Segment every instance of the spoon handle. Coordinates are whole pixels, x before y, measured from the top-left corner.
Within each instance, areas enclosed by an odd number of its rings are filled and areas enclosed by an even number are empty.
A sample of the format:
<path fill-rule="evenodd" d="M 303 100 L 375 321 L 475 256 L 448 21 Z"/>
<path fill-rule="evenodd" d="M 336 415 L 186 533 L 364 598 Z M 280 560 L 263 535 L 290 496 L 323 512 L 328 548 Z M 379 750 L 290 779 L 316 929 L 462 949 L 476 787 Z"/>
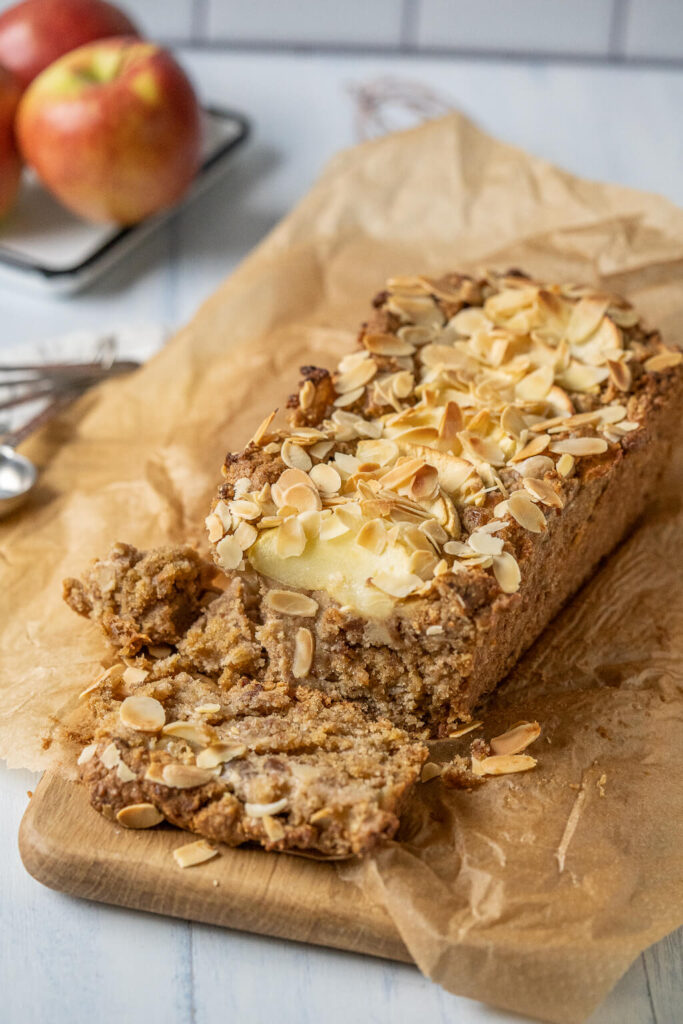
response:
<path fill-rule="evenodd" d="M 0 438 L 1 443 L 12 448 L 16 447 L 35 431 L 43 426 L 70 404 L 82 393 L 81 389 L 64 390 L 58 395 L 40 412 L 16 430 L 6 434 Z"/>

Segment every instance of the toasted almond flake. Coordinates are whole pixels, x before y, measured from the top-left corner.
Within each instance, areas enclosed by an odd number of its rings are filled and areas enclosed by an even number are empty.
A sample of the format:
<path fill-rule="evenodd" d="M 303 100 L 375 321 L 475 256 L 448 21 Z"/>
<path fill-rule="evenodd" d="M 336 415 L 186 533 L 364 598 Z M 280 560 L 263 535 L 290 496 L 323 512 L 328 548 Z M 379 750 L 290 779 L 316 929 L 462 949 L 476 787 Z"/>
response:
<path fill-rule="evenodd" d="M 316 442 L 316 443 L 309 447 L 309 454 L 321 460 L 327 457 L 327 456 L 332 450 L 334 446 L 334 442 L 330 440 Z"/>
<path fill-rule="evenodd" d="M 127 686 L 135 686 L 144 682 L 147 678 L 149 674 L 148 670 L 132 666 L 128 666 L 123 673 L 122 677 Z"/>
<path fill-rule="evenodd" d="M 507 510 L 524 529 L 534 533 L 542 533 L 547 527 L 545 517 L 540 508 L 533 502 L 528 494 L 521 489 L 512 493 L 507 501 Z"/>
<path fill-rule="evenodd" d="M 361 399 L 365 392 L 365 387 L 360 387 L 354 390 L 346 392 L 340 395 L 334 400 L 333 405 L 337 408 L 345 408 L 354 404 Z"/>
<path fill-rule="evenodd" d="M 471 766 L 474 774 L 480 776 L 496 776 L 527 771 L 535 767 L 537 763 L 536 759 L 528 755 L 522 754 L 513 754 L 509 755 L 493 755 L 480 759 L 472 757 Z"/>
<path fill-rule="evenodd" d="M 205 769 L 213 769 L 226 762 L 243 757 L 247 752 L 247 748 L 243 743 L 235 742 L 222 742 L 210 745 L 199 753 L 196 758 L 196 763 L 198 767 Z"/>
<path fill-rule="evenodd" d="M 322 521 L 319 535 L 322 540 L 332 540 L 348 532 L 350 528 L 348 524 L 344 523 L 335 513 L 332 516 Z"/>
<path fill-rule="evenodd" d="M 564 453 L 557 462 L 556 467 L 558 474 L 565 478 L 569 477 L 573 470 L 575 464 L 575 460 L 573 456 L 567 453 Z"/>
<path fill-rule="evenodd" d="M 95 754 L 97 749 L 97 743 L 91 743 L 83 748 L 77 760 L 77 765 L 82 765 L 90 761 Z"/>
<path fill-rule="evenodd" d="M 417 550 L 412 553 L 409 562 L 409 571 L 425 580 L 432 578 L 434 568 L 438 563 L 438 557 L 431 551 L 421 550 Z"/>
<path fill-rule="evenodd" d="M 104 749 L 99 756 L 99 759 L 106 769 L 110 770 L 118 765 L 121 761 L 120 753 L 117 746 L 114 742 L 110 742 Z"/>
<path fill-rule="evenodd" d="M 312 634 L 309 629 L 302 627 L 297 630 L 295 638 L 295 650 L 292 665 L 292 673 L 295 679 L 299 679 L 307 677 L 310 671 L 312 665 L 314 649 L 314 643 Z"/>
<path fill-rule="evenodd" d="M 420 468 L 411 480 L 409 487 L 409 494 L 412 499 L 419 502 L 428 499 L 436 497 L 439 490 L 439 476 L 436 468 L 428 464 Z"/>
<path fill-rule="evenodd" d="M 165 724 L 162 730 L 162 734 L 183 739 L 192 744 L 199 746 L 204 746 L 212 740 L 213 731 L 203 723 L 195 723 L 179 720 Z"/>
<path fill-rule="evenodd" d="M 283 825 L 279 820 L 269 815 L 263 815 L 262 820 L 263 826 L 267 836 L 271 842 L 277 842 L 283 839 L 286 833 Z"/>
<path fill-rule="evenodd" d="M 628 364 L 620 360 L 608 360 L 607 363 L 611 379 L 617 389 L 624 392 L 628 392 L 632 386 L 632 374 Z"/>
<path fill-rule="evenodd" d="M 326 806 L 313 813 L 310 818 L 311 824 L 315 824 L 320 821 L 324 821 L 333 817 L 334 813 L 334 808 Z"/>
<path fill-rule="evenodd" d="M 407 341 L 392 334 L 366 334 L 363 338 L 363 344 L 368 351 L 381 356 L 411 356 L 415 351 L 415 347 Z"/>
<path fill-rule="evenodd" d="M 336 452 L 334 460 L 334 465 L 337 470 L 346 477 L 357 472 L 360 465 L 359 459 L 354 456 L 341 452 Z"/>
<path fill-rule="evenodd" d="M 310 470 L 313 462 L 305 449 L 288 438 L 283 443 L 281 451 L 281 457 L 283 461 L 288 467 L 306 471 Z"/>
<path fill-rule="evenodd" d="M 290 517 L 284 521 L 278 529 L 275 547 L 279 557 L 285 559 L 293 557 L 299 557 L 305 549 L 307 541 L 305 530 L 298 518 Z"/>
<path fill-rule="evenodd" d="M 232 515 L 238 519 L 249 520 L 257 519 L 261 515 L 261 510 L 258 504 L 254 501 L 243 498 L 229 501 L 229 507 Z"/>
<path fill-rule="evenodd" d="M 221 540 L 216 546 L 216 552 L 221 566 L 224 570 L 229 571 L 235 569 L 240 565 L 243 555 L 242 548 L 234 536 L 228 535 Z"/>
<path fill-rule="evenodd" d="M 254 803 L 246 802 L 244 808 L 246 815 L 252 817 L 263 817 L 267 815 L 275 815 L 285 810 L 289 804 L 286 796 L 278 800 L 268 803 Z"/>
<path fill-rule="evenodd" d="M 405 370 L 392 374 L 388 380 L 393 394 L 397 399 L 403 399 L 409 396 L 413 390 L 415 382 L 413 374 L 409 370 Z"/>
<path fill-rule="evenodd" d="M 234 532 L 234 537 L 243 551 L 246 551 L 254 542 L 258 536 L 258 531 L 255 526 L 250 523 L 242 521 Z"/>
<path fill-rule="evenodd" d="M 264 599 L 264 603 L 274 611 L 284 614 L 307 617 L 311 617 L 315 615 L 318 609 L 317 601 L 299 592 L 287 590 L 269 590 Z"/>
<path fill-rule="evenodd" d="M 448 401 L 445 406 L 438 428 L 438 436 L 444 440 L 452 440 L 456 438 L 458 433 L 464 428 L 464 421 L 462 411 L 457 403 L 452 401 Z"/>
<path fill-rule="evenodd" d="M 234 486 L 234 499 L 240 499 L 251 490 L 251 481 L 249 477 L 244 476 L 236 479 Z"/>
<path fill-rule="evenodd" d="M 515 438 L 519 438 L 526 429 L 527 425 L 523 415 L 518 408 L 513 405 L 508 405 L 502 411 L 500 420 L 501 428 L 507 433 Z"/>
<path fill-rule="evenodd" d="M 425 631 L 425 635 L 429 636 L 442 635 L 444 632 L 444 627 L 438 624 L 434 624 L 427 627 Z"/>
<path fill-rule="evenodd" d="M 137 778 L 136 774 L 126 764 L 122 759 L 117 766 L 117 777 L 121 782 L 126 783 L 133 781 Z"/>
<path fill-rule="evenodd" d="M 152 803 L 136 803 L 120 809 L 116 816 L 118 822 L 126 828 L 133 829 L 144 829 L 156 826 L 164 820 L 164 816 Z"/>
<path fill-rule="evenodd" d="M 393 572 L 389 570 L 380 570 L 371 578 L 371 582 L 382 592 L 394 597 L 403 598 L 414 592 L 422 586 L 423 580 L 417 575 L 407 572 Z"/>
<path fill-rule="evenodd" d="M 421 782 L 426 783 L 441 775 L 443 770 L 443 766 L 433 762 L 428 762 L 423 765 L 421 773 Z"/>
<path fill-rule="evenodd" d="M 468 544 L 477 554 L 497 555 L 501 554 L 503 550 L 503 540 L 487 532 L 481 531 L 475 531 L 468 537 Z"/>
<path fill-rule="evenodd" d="M 551 439 L 547 434 L 539 434 L 533 438 L 520 449 L 509 461 L 513 463 L 521 462 L 529 458 L 540 454 L 547 449 L 550 443 Z"/>
<path fill-rule="evenodd" d="M 308 410 L 312 405 L 315 398 L 316 390 L 315 386 L 311 380 L 306 380 L 301 387 L 299 394 L 299 407 L 304 411 Z"/>
<path fill-rule="evenodd" d="M 683 353 L 679 351 L 666 350 L 649 358 L 644 364 L 644 369 L 648 372 L 661 372 L 665 370 L 679 365 L 683 359 Z"/>
<path fill-rule="evenodd" d="M 259 446 L 266 435 L 276 415 L 278 410 L 276 409 L 267 416 L 261 423 L 254 434 L 249 444 Z"/>
<path fill-rule="evenodd" d="M 208 534 L 208 538 L 211 543 L 215 543 L 221 539 L 225 533 L 225 529 L 221 520 L 216 514 L 211 514 L 205 518 L 205 524 Z"/>
<path fill-rule="evenodd" d="M 480 728 L 484 723 L 480 721 L 475 721 L 459 728 L 449 733 L 449 739 L 455 739 L 467 734 L 470 732 Z"/>
<path fill-rule="evenodd" d="M 358 390 L 362 392 L 371 379 L 377 374 L 377 365 L 375 361 L 371 359 L 364 359 L 347 372 L 335 378 L 334 383 L 335 390 L 339 396 L 349 393 L 354 393 Z"/>
<path fill-rule="evenodd" d="M 221 705 L 218 703 L 205 703 L 196 706 L 195 711 L 200 714 L 205 714 L 210 715 L 219 713 L 221 710 Z"/>
<path fill-rule="evenodd" d="M 232 517 L 228 505 L 224 500 L 218 501 L 213 510 L 213 514 L 219 518 L 223 526 L 225 531 L 231 530 L 232 524 Z"/>
<path fill-rule="evenodd" d="M 542 479 L 547 472 L 552 472 L 555 467 L 553 460 L 546 456 L 536 455 L 515 464 L 516 471 L 524 478 L 535 479 Z"/>
<path fill-rule="evenodd" d="M 125 665 L 120 663 L 106 669 L 97 677 L 93 683 L 82 691 L 79 695 L 79 700 L 93 692 L 106 682 L 112 682 L 119 678 L 121 678 L 125 669 Z"/>
<path fill-rule="evenodd" d="M 542 400 L 547 396 L 553 384 L 554 375 L 552 367 L 543 366 L 525 376 L 515 387 L 515 393 L 518 399 L 531 402 Z"/>
<path fill-rule="evenodd" d="M 336 493 L 340 490 L 342 481 L 340 476 L 336 469 L 331 465 L 319 463 L 310 470 L 309 475 L 318 490 L 323 494 L 332 494 Z"/>
<path fill-rule="evenodd" d="M 570 364 L 563 372 L 560 378 L 562 385 L 570 391 L 587 392 L 595 391 L 598 385 L 609 377 L 609 371 L 607 367 L 595 367 L 572 360 Z"/>
<path fill-rule="evenodd" d="M 561 495 L 557 493 L 552 484 L 542 479 L 524 478 L 523 483 L 525 488 L 531 496 L 533 498 L 550 507 L 560 508 L 564 508 L 564 502 Z"/>
<path fill-rule="evenodd" d="M 173 852 L 173 857 L 177 865 L 183 869 L 200 864 L 212 859 L 218 855 L 218 850 L 211 845 L 204 839 L 189 843 L 177 848 Z"/>
<path fill-rule="evenodd" d="M 479 331 L 490 329 L 493 326 L 482 308 L 478 307 L 469 307 L 461 310 L 452 317 L 448 323 L 448 327 L 453 329 L 459 334 L 467 337 L 472 335 Z"/>
<path fill-rule="evenodd" d="M 425 464 L 425 460 L 421 458 L 411 458 L 402 462 L 379 477 L 379 481 L 384 489 L 389 490 L 394 490 L 408 483 Z"/>
<path fill-rule="evenodd" d="M 151 657 L 161 660 L 169 656 L 173 651 L 172 646 L 167 644 L 158 644 L 156 645 L 148 645 L 147 650 Z"/>
<path fill-rule="evenodd" d="M 320 510 L 322 507 L 321 497 L 311 480 L 308 485 L 297 483 L 282 492 L 283 505 L 291 507 L 295 509 L 299 512 Z"/>
<path fill-rule="evenodd" d="M 458 434 L 458 438 L 461 442 L 463 446 L 465 456 L 470 455 L 476 460 L 481 460 L 493 466 L 503 466 L 506 461 L 506 457 L 499 445 L 490 439 L 481 437 L 476 434 L 471 434 L 467 431 L 463 431 Z"/>
<path fill-rule="evenodd" d="M 158 732 L 165 724 L 165 712 L 162 704 L 154 698 L 147 696 L 139 696 L 135 695 L 126 697 L 119 708 L 119 717 L 124 725 L 137 731 L 148 732 Z"/>
<path fill-rule="evenodd" d="M 571 343 L 577 343 L 585 340 L 597 329 L 609 305 L 609 300 L 604 297 L 584 297 L 573 307 L 566 333 L 567 340 Z"/>
<path fill-rule="evenodd" d="M 399 450 L 398 446 L 395 442 L 385 439 L 380 439 L 376 440 L 362 440 L 358 442 L 356 450 L 357 457 L 362 462 L 375 463 L 381 467 L 395 461 L 399 455 Z"/>
<path fill-rule="evenodd" d="M 579 437 L 553 442 L 549 449 L 556 454 L 568 454 L 577 457 L 582 457 L 595 455 L 604 453 L 608 448 L 608 444 L 604 439 L 595 437 Z"/>
<path fill-rule="evenodd" d="M 163 784 L 171 788 L 180 789 L 188 789 L 207 784 L 216 777 L 212 770 L 195 765 L 176 763 L 165 764 L 162 771 Z"/>
<path fill-rule="evenodd" d="M 539 723 L 535 722 L 522 722 L 490 741 L 491 749 L 495 755 L 514 755 L 523 751 L 540 736 L 541 730 Z"/>
<path fill-rule="evenodd" d="M 387 531 L 384 525 L 380 519 L 373 519 L 364 524 L 356 537 L 356 543 L 377 555 L 381 555 L 387 544 Z"/>
<path fill-rule="evenodd" d="M 508 594 L 518 592 L 521 581 L 521 573 L 517 561 L 508 551 L 501 554 L 493 557 L 493 572 L 496 579 L 503 592 Z"/>

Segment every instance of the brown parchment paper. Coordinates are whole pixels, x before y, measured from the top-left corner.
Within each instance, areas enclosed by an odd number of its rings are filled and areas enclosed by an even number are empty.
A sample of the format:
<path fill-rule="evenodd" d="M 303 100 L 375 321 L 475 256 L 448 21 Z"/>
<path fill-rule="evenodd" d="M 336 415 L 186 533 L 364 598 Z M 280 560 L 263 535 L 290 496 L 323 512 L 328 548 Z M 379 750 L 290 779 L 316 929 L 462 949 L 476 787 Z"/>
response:
<path fill-rule="evenodd" d="M 105 649 L 95 631 L 61 605 L 61 581 L 119 538 L 143 546 L 174 540 L 203 540 L 203 520 L 225 450 L 241 447 L 261 418 L 291 391 L 300 363 L 331 365 L 348 347 L 373 295 L 388 275 L 488 266 L 520 266 L 547 278 L 594 281 L 629 296 L 672 343 L 683 338 L 683 212 L 658 197 L 614 186 L 585 182 L 483 134 L 456 112 L 443 119 L 345 151 L 334 159 L 316 186 L 162 352 L 133 377 L 105 385 L 24 447 L 44 470 L 32 506 L 0 524 L 0 753 L 12 767 L 44 768 L 59 759 L 58 743 L 50 742 L 60 710 L 89 680 Z M 484 714 L 487 736 L 522 718 L 536 718 L 544 725 L 533 773 L 493 780 L 473 793 L 446 791 L 438 781 L 420 786 L 405 816 L 402 839 L 363 863 L 339 869 L 385 906 L 422 971 L 454 992 L 555 1021 L 579 1021 L 598 1003 L 641 950 L 683 922 L 683 778 L 681 518 L 677 495 L 678 472 L 673 467 L 657 508 L 526 657 Z"/>

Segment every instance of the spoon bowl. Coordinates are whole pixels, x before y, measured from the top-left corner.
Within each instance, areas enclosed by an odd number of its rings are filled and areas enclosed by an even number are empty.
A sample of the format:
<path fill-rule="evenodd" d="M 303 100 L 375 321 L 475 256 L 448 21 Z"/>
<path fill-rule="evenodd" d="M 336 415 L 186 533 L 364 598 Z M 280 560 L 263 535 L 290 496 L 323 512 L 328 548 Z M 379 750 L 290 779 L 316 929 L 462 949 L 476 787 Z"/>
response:
<path fill-rule="evenodd" d="M 31 461 L 18 453 L 9 445 L 0 445 L 0 518 L 10 514 L 24 502 L 34 487 L 37 479 L 37 470 Z"/>

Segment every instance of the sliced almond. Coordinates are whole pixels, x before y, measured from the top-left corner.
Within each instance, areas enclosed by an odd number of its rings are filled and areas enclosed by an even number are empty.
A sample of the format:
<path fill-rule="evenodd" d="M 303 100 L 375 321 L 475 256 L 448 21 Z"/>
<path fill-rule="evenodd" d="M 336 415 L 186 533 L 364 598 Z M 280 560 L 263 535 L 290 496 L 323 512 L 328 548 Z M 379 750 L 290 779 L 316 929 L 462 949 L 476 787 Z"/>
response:
<path fill-rule="evenodd" d="M 203 723 L 195 723 L 181 720 L 168 723 L 162 728 L 162 734 L 185 740 L 193 745 L 204 746 L 212 741 L 213 731 Z"/>
<path fill-rule="evenodd" d="M 565 478 L 569 477 L 573 470 L 576 461 L 572 455 L 566 453 L 561 456 L 556 465 L 556 469 L 559 475 Z"/>
<path fill-rule="evenodd" d="M 310 454 L 321 460 L 327 457 L 334 447 L 334 442 L 332 441 L 326 440 L 317 442 L 308 448 Z"/>
<path fill-rule="evenodd" d="M 521 462 L 529 458 L 540 454 L 547 449 L 550 443 L 551 439 L 547 434 L 540 434 L 534 437 L 519 450 L 509 461 L 513 463 Z"/>
<path fill-rule="evenodd" d="M 221 705 L 218 703 L 206 703 L 195 706 L 195 711 L 200 714 L 205 714 L 210 715 L 219 713 L 221 710 Z"/>
<path fill-rule="evenodd" d="M 120 781 L 124 783 L 132 782 L 137 779 L 136 773 L 132 771 L 124 761 L 121 759 L 117 766 L 117 776 Z"/>
<path fill-rule="evenodd" d="M 129 686 L 135 686 L 143 683 L 147 678 L 149 674 L 148 670 L 132 666 L 128 666 L 123 673 L 122 677 L 124 682 Z"/>
<path fill-rule="evenodd" d="M 242 551 L 246 551 L 254 542 L 258 536 L 258 531 L 255 526 L 243 520 L 236 529 L 233 536 L 239 545 Z"/>
<path fill-rule="evenodd" d="M 223 536 L 225 532 L 221 519 L 216 514 L 211 514 L 205 518 L 205 523 L 210 543 L 214 543 L 220 540 Z"/>
<path fill-rule="evenodd" d="M 405 340 L 395 335 L 383 333 L 384 334 L 366 334 L 363 338 L 363 344 L 367 350 L 375 354 L 386 357 L 397 356 L 411 356 L 415 351 L 415 347 Z"/>
<path fill-rule="evenodd" d="M 124 725 L 137 731 L 146 732 L 158 732 L 165 725 L 165 712 L 162 704 L 154 698 L 147 696 L 138 696 L 134 695 L 125 698 L 119 709 L 119 717 Z"/>
<path fill-rule="evenodd" d="M 526 478 L 523 481 L 524 486 L 533 499 L 535 499 L 548 506 L 558 508 L 564 508 L 564 502 L 561 495 L 557 493 L 551 483 L 542 479 Z"/>
<path fill-rule="evenodd" d="M 232 516 L 239 519 L 250 520 L 256 519 L 260 516 L 261 512 L 260 506 L 254 501 L 244 498 L 239 498 L 229 502 L 229 508 Z"/>
<path fill-rule="evenodd" d="M 609 300 L 604 297 L 583 297 L 573 308 L 566 333 L 567 340 L 571 343 L 578 343 L 585 340 L 598 328 L 609 305 Z"/>
<path fill-rule="evenodd" d="M 199 768 L 212 769 L 218 767 L 219 765 L 244 756 L 247 752 L 247 748 L 243 743 L 235 742 L 223 742 L 213 744 L 200 752 L 196 758 L 196 763 Z"/>
<path fill-rule="evenodd" d="M 512 493 L 507 500 L 507 510 L 523 528 L 534 533 L 541 533 L 548 527 L 543 513 L 526 492 L 518 490 Z"/>
<path fill-rule="evenodd" d="M 540 401 L 546 398 L 553 384 L 554 378 L 553 367 L 543 366 L 525 376 L 515 387 L 515 393 L 518 399 L 527 402 L 531 402 Z"/>
<path fill-rule="evenodd" d="M 403 598 L 414 592 L 422 586 L 424 582 L 421 577 L 409 572 L 405 572 L 385 570 L 380 570 L 371 579 L 372 584 L 384 593 L 397 598 Z"/>
<path fill-rule="evenodd" d="M 356 543 L 377 555 L 381 555 L 387 544 L 387 531 L 383 523 L 380 519 L 374 519 L 367 522 L 360 530 L 356 537 Z"/>
<path fill-rule="evenodd" d="M 424 783 L 428 782 L 442 774 L 443 766 L 433 762 L 428 762 L 423 765 L 421 773 L 421 782 Z"/>
<path fill-rule="evenodd" d="M 269 815 L 263 815 L 262 820 L 263 826 L 267 836 L 271 842 L 277 842 L 281 840 L 285 837 L 285 829 L 281 821 Z"/>
<path fill-rule="evenodd" d="M 249 444 L 257 445 L 258 447 L 266 436 L 271 425 L 277 413 L 277 408 L 267 416 L 261 423 L 255 432 Z"/>
<path fill-rule="evenodd" d="M 269 590 L 263 602 L 274 611 L 284 614 L 296 616 L 311 617 L 315 615 L 318 609 L 318 603 L 313 599 L 296 591 L 282 590 Z"/>
<path fill-rule="evenodd" d="M 285 559 L 292 557 L 297 557 L 302 554 L 306 546 L 307 540 L 304 528 L 298 518 L 293 516 L 285 520 L 278 529 L 276 540 L 276 551 L 279 557 Z"/>
<path fill-rule="evenodd" d="M 494 755 L 514 755 L 523 751 L 540 736 L 541 730 L 539 723 L 535 722 L 521 722 L 506 732 L 494 738 L 489 742 Z"/>
<path fill-rule="evenodd" d="M 456 438 L 458 433 L 464 428 L 464 421 L 462 411 L 460 407 L 456 402 L 448 401 L 445 406 L 438 428 L 438 436 L 444 440 L 452 440 Z"/>
<path fill-rule="evenodd" d="M 478 554 L 497 555 L 501 554 L 503 550 L 503 542 L 502 538 L 497 537 L 486 531 L 474 531 L 468 538 L 467 544 Z"/>
<path fill-rule="evenodd" d="M 310 470 L 309 475 L 319 492 L 324 495 L 337 493 L 341 487 L 341 478 L 334 466 L 322 463 L 319 463 Z"/>
<path fill-rule="evenodd" d="M 268 803 L 254 803 L 246 802 L 244 808 L 246 815 L 252 817 L 263 817 L 267 815 L 275 815 L 285 810 L 289 804 L 286 796 L 278 800 Z"/>
<path fill-rule="evenodd" d="M 503 592 L 509 594 L 517 592 L 519 589 L 521 581 L 521 573 L 517 562 L 513 555 L 508 552 L 504 552 L 499 555 L 493 557 L 493 572 L 496 579 Z"/>
<path fill-rule="evenodd" d="M 232 535 L 228 535 L 216 544 L 216 552 L 221 566 L 224 570 L 228 571 L 236 569 L 242 561 L 243 555 L 242 549 L 238 541 Z"/>
<path fill-rule="evenodd" d="M 116 745 L 112 740 L 103 750 L 99 757 L 100 762 L 109 770 L 117 766 L 121 761 L 120 753 Z"/>
<path fill-rule="evenodd" d="M 166 786 L 177 789 L 189 789 L 204 785 L 214 780 L 215 776 L 213 771 L 196 765 L 188 765 L 174 762 L 164 765 L 162 772 L 163 781 Z"/>
<path fill-rule="evenodd" d="M 436 497 L 439 490 L 439 477 L 437 469 L 430 465 L 426 465 L 420 468 L 412 479 L 408 489 L 410 497 L 417 502 Z"/>
<path fill-rule="evenodd" d="M 450 732 L 448 738 L 453 739 L 459 738 L 464 735 L 479 728 L 484 724 L 480 721 L 475 721 Z"/>
<path fill-rule="evenodd" d="M 632 374 L 628 364 L 620 360 L 608 360 L 607 363 L 611 379 L 617 389 L 623 392 L 628 392 L 632 386 Z"/>
<path fill-rule="evenodd" d="M 361 391 L 377 373 L 377 365 L 375 361 L 371 359 L 364 359 L 347 372 L 335 378 L 334 385 L 336 391 L 339 396 L 349 393 L 356 392 L 359 388 Z"/>
<path fill-rule="evenodd" d="M 299 407 L 304 411 L 308 410 L 313 404 L 315 398 L 316 390 L 315 386 L 311 380 L 306 380 L 301 387 L 299 393 Z"/>
<path fill-rule="evenodd" d="M 515 468 L 520 475 L 524 478 L 535 479 L 542 479 L 546 473 L 554 471 L 555 466 L 554 461 L 547 456 L 541 455 L 536 455 L 515 464 Z"/>
<path fill-rule="evenodd" d="M 292 673 L 295 679 L 299 679 L 307 677 L 310 671 L 312 665 L 314 649 L 314 643 L 312 634 L 309 629 L 302 627 L 297 630 L 295 638 L 295 650 L 292 665 Z"/>
<path fill-rule="evenodd" d="M 133 829 L 144 829 L 156 826 L 164 820 L 164 816 L 152 803 L 136 803 L 120 809 L 116 816 L 118 822 L 126 828 Z"/>
<path fill-rule="evenodd" d="M 679 351 L 668 350 L 659 353 L 649 358 L 644 364 L 644 369 L 648 372 L 661 372 L 665 370 L 679 365 L 683 359 L 683 354 Z"/>
<path fill-rule="evenodd" d="M 82 765 L 90 761 L 96 753 L 97 747 L 97 743 L 91 743 L 83 748 L 77 760 L 77 765 Z"/>
<path fill-rule="evenodd" d="M 496 776 L 527 771 L 535 767 L 537 763 L 536 759 L 528 755 L 522 754 L 513 754 L 509 755 L 493 755 L 480 759 L 473 757 L 471 761 L 472 772 L 478 776 Z"/>
<path fill-rule="evenodd" d="M 204 839 L 189 843 L 177 848 L 173 852 L 173 857 L 179 867 L 183 869 L 200 864 L 212 859 L 218 855 L 218 850 L 211 845 Z"/>
<path fill-rule="evenodd" d="M 309 511 L 320 510 L 322 507 L 320 496 L 312 481 L 306 485 L 298 483 L 282 491 L 283 505 L 292 507 L 300 512 Z"/>
<path fill-rule="evenodd" d="M 556 454 L 567 454 L 577 457 L 583 457 L 596 455 L 604 453 L 608 448 L 608 444 L 604 439 L 595 437 L 579 437 L 553 442 L 549 449 Z"/>
<path fill-rule="evenodd" d="M 305 449 L 288 438 L 283 443 L 281 451 L 281 457 L 286 466 L 290 468 L 295 468 L 305 472 L 311 469 L 312 465 L 312 461 L 309 455 Z"/>

